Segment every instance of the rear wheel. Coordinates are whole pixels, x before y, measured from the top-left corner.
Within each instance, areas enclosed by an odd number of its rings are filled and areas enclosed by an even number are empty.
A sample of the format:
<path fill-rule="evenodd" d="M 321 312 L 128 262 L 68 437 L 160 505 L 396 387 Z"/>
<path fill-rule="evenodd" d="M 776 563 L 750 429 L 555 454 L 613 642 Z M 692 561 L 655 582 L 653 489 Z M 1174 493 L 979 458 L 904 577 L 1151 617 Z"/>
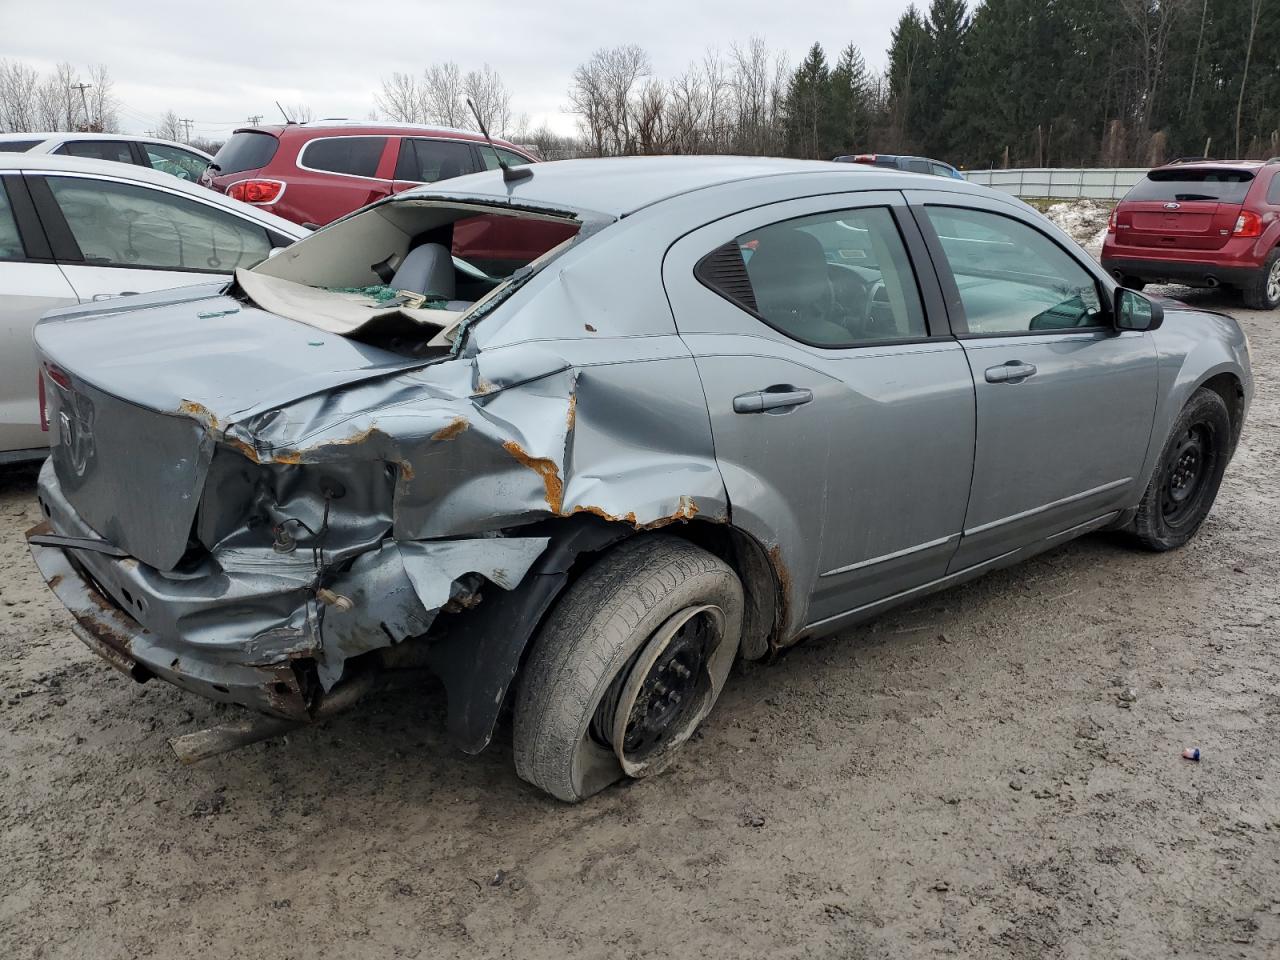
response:
<path fill-rule="evenodd" d="M 743 588 L 733 569 L 712 554 L 677 538 L 658 535 L 625 542 L 585 573 L 559 600 L 533 646 L 517 691 L 514 737 L 515 766 L 520 777 L 567 803 L 584 799 L 623 777 L 644 777 L 664 769 L 711 709 L 724 685 L 738 649 L 743 613 Z"/>
<path fill-rule="evenodd" d="M 1140 543 L 1149 549 L 1163 551 L 1181 547 L 1196 533 L 1214 503 L 1229 456 L 1231 426 L 1227 407 L 1219 394 L 1202 388 L 1192 396 L 1175 423 L 1134 520 L 1133 531 Z"/>
<path fill-rule="evenodd" d="M 1270 310 L 1280 307 L 1280 247 L 1271 252 L 1264 266 L 1255 277 L 1243 286 L 1242 291 L 1245 305 L 1253 309 Z"/>

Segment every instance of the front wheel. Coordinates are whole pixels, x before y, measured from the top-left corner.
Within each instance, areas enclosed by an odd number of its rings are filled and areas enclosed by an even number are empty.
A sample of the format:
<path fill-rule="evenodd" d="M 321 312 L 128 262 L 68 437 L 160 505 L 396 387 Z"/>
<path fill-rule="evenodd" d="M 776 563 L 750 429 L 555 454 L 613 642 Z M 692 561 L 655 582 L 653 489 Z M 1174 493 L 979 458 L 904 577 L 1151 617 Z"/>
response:
<path fill-rule="evenodd" d="M 1225 403 L 1217 393 L 1203 388 L 1192 395 L 1174 425 L 1133 522 L 1133 532 L 1141 544 L 1151 550 L 1164 551 L 1182 546 L 1196 533 L 1214 503 L 1229 456 L 1231 431 L 1230 417 Z"/>
<path fill-rule="evenodd" d="M 740 641 L 744 602 L 741 581 L 726 563 L 704 550 L 672 536 L 653 535 L 626 542 L 588 569 L 557 603 L 535 641 L 517 691 L 514 731 L 514 759 L 519 776 L 561 800 L 576 803 L 624 777 L 640 778 L 663 770 L 711 709 L 725 684 Z"/>

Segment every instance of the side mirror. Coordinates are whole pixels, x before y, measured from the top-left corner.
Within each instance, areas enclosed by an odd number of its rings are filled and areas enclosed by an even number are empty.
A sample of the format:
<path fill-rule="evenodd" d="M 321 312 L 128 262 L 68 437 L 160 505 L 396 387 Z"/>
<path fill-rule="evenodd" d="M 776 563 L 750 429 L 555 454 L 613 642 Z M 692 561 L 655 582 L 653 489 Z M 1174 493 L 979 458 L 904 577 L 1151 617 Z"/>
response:
<path fill-rule="evenodd" d="M 1117 286 L 1114 295 L 1113 309 L 1114 325 L 1119 330 L 1149 331 L 1160 327 L 1164 318 L 1163 306 L 1133 290 Z"/>

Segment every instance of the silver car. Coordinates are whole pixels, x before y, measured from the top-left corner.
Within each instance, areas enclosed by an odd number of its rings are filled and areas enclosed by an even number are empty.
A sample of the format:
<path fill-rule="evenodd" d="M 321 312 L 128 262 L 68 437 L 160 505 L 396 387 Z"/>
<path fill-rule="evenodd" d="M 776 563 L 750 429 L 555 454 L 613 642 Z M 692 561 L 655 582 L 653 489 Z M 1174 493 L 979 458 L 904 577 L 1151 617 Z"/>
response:
<path fill-rule="evenodd" d="M 32 332 L 38 318 L 51 308 L 205 282 L 266 257 L 270 251 L 308 235 L 310 231 L 270 214 L 147 168 L 43 154 L 0 154 L 0 345 L 0 463 L 45 457 L 49 440 L 40 405 L 39 382 Z"/>
<path fill-rule="evenodd" d="M 753 660 L 1101 529 L 1123 530 L 1148 550 L 1183 545 L 1207 516 L 1242 429 L 1253 388 L 1246 339 L 1232 319 L 1120 289 L 1076 244 L 1021 202 L 967 183 L 833 163 L 725 158 L 575 160 L 476 175 L 404 193 L 346 217 L 226 284 L 150 296 L 134 310 L 85 306 L 48 317 L 36 330 L 58 439 L 38 484 L 46 522 L 28 534 L 37 563 L 89 646 L 141 682 L 156 676 L 206 697 L 248 705 L 266 718 L 174 741 L 188 760 L 328 715 L 369 693 L 395 668 L 428 667 L 444 682 L 452 738 L 469 753 L 487 745 L 504 705 L 513 705 L 516 772 L 551 795 L 574 802 L 617 780 L 660 771 L 711 710 L 737 657 Z M 533 221 L 571 235 L 503 278 L 450 258 L 453 232 L 527 238 Z"/>
<path fill-rule="evenodd" d="M 34 155 L 54 155 L 132 164 L 166 173 L 196 184 L 214 158 L 210 154 L 189 145 L 154 137 L 82 132 L 0 133 L 0 153 L 26 153 Z"/>

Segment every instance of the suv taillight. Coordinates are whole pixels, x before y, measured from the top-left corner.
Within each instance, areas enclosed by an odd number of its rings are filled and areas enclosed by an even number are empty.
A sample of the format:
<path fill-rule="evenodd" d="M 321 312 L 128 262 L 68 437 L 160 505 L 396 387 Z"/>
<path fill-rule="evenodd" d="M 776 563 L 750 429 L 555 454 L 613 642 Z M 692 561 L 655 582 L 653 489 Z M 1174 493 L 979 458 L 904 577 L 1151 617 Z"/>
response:
<path fill-rule="evenodd" d="M 1261 237 L 1262 232 L 1262 220 L 1259 214 L 1247 211 L 1240 214 L 1236 222 L 1233 232 L 1236 237 L 1251 238 Z"/>
<path fill-rule="evenodd" d="M 1117 227 L 1117 209 L 1113 207 L 1108 218 L 1107 229 L 1107 234 L 1111 235 L 1116 233 Z"/>
<path fill-rule="evenodd" d="M 249 179 L 236 182 L 228 187 L 226 192 L 229 197 L 240 201 L 258 205 L 264 205 L 276 202 L 284 192 L 285 185 L 282 181 L 259 179 Z"/>

